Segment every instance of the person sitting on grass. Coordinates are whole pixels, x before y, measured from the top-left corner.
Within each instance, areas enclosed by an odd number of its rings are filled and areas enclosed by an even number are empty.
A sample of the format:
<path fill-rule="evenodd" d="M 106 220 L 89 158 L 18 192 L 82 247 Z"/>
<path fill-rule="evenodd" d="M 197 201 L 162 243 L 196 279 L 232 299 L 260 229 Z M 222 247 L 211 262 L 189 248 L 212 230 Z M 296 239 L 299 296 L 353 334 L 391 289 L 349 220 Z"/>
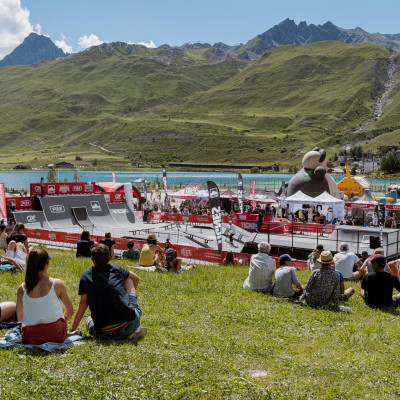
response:
<path fill-rule="evenodd" d="M 353 295 L 355 291 L 353 287 L 351 287 L 347 289 L 345 289 L 344 280 L 342 273 L 334 268 L 334 264 L 332 264 L 331 268 L 333 269 L 332 270 L 339 274 L 340 280 L 340 290 L 339 301 L 346 301 Z"/>
<path fill-rule="evenodd" d="M 235 258 L 233 252 L 227 252 L 226 256 L 223 261 L 222 265 L 243 265 L 244 263 L 242 259 L 239 259 Z"/>
<path fill-rule="evenodd" d="M 92 247 L 91 258 L 94 266 L 84 271 L 80 279 L 79 286 L 80 303 L 71 327 L 72 332 L 77 328 L 88 306 L 92 315 L 86 319 L 86 326 L 92 335 L 100 339 L 139 339 L 147 333 L 147 328 L 139 328 L 142 312 L 137 303 L 136 289 L 140 278 L 131 271 L 109 263 L 110 259 L 109 248 L 101 243 Z"/>
<path fill-rule="evenodd" d="M 134 250 L 134 241 L 129 241 L 128 240 L 127 245 L 128 250 L 125 250 L 122 254 L 122 258 L 134 261 L 138 261 L 140 257 L 140 251 L 138 250 Z"/>
<path fill-rule="evenodd" d="M 166 252 L 166 262 L 165 269 L 169 271 L 170 272 L 179 273 L 187 271 L 191 269 L 195 268 L 195 266 L 191 264 L 185 266 L 184 268 L 182 265 L 182 259 L 177 256 L 177 253 L 175 249 L 169 248 Z"/>
<path fill-rule="evenodd" d="M 15 267 L 18 271 L 22 272 L 25 269 L 27 261 L 27 253 L 25 250 L 25 245 L 22 243 L 17 243 L 14 241 L 10 241 L 7 248 L 6 257 L 2 259 L 9 264 Z M 29 248 L 28 253 L 30 249 Z"/>
<path fill-rule="evenodd" d="M 12 302 L 4 302 L 0 303 L 0 323 L 5 322 L 17 321 L 16 312 L 16 303 Z"/>
<path fill-rule="evenodd" d="M 376 248 L 371 256 L 365 260 L 363 265 L 361 269 L 366 273 L 370 273 L 374 272 L 374 270 L 372 266 L 372 259 L 377 255 L 384 255 L 384 250 L 381 248 Z M 397 263 L 394 261 L 387 263 L 384 268 L 384 271 L 398 277 L 399 275 L 399 269 Z"/>
<path fill-rule="evenodd" d="M 73 311 L 73 306 L 64 282 L 58 279 L 50 278 L 47 274 L 50 262 L 50 258 L 46 250 L 42 248 L 37 248 L 29 252 L 25 278 L 25 282 L 20 285 L 17 292 L 17 312 L 18 320 L 22 322 L 22 342 L 26 344 L 31 344 L 38 345 L 49 342 L 59 343 L 63 343 L 67 337 L 67 322 L 72 317 Z M 63 312 L 62 304 L 66 311 Z"/>
<path fill-rule="evenodd" d="M 303 295 L 299 298 L 311 307 L 318 308 L 327 305 L 331 300 L 336 308 L 339 304 L 340 286 L 340 277 L 338 273 L 331 269 L 331 267 L 334 261 L 331 251 L 323 251 L 319 259 L 318 260 L 321 265 L 321 268 L 312 272 L 304 289 Z"/>
<path fill-rule="evenodd" d="M 102 244 L 106 245 L 109 249 L 110 253 L 110 257 L 112 260 L 115 259 L 114 246 L 116 242 L 112 239 L 111 238 L 111 234 L 112 233 L 109 232 L 105 233 L 105 238 L 100 240 L 99 243 Z"/>
<path fill-rule="evenodd" d="M 307 264 L 309 269 L 312 271 L 313 271 L 320 268 L 321 266 L 319 262 L 317 261 L 320 256 L 321 252 L 324 251 L 323 245 L 317 245 L 315 249 L 311 252 L 308 258 Z"/>
<path fill-rule="evenodd" d="M 367 305 L 373 308 L 380 308 L 393 306 L 394 307 L 400 307 L 400 294 L 393 295 L 393 288 L 400 292 L 400 282 L 398 278 L 385 272 L 386 259 L 382 254 L 377 254 L 372 259 L 372 266 L 374 271 L 365 275 L 362 280 L 360 293 Z"/>
<path fill-rule="evenodd" d="M 83 257 L 90 258 L 91 256 L 91 248 L 95 245 L 94 241 L 90 239 L 90 235 L 89 231 L 85 230 L 83 230 L 80 238 L 77 242 L 76 258 L 77 257 Z"/>
<path fill-rule="evenodd" d="M 349 245 L 346 243 L 340 243 L 340 252 L 335 255 L 334 258 L 335 265 L 335 269 L 341 272 L 345 280 L 356 280 L 360 279 L 365 274 L 365 270 L 362 269 L 362 263 L 359 259 L 354 253 L 349 251 Z M 355 272 L 352 271 L 355 264 L 359 269 Z"/>
<path fill-rule="evenodd" d="M 161 247 L 157 245 L 156 235 L 154 233 L 150 233 L 147 238 L 147 242 L 142 248 L 139 261 L 139 266 L 144 267 L 149 267 L 154 266 L 159 267 L 165 265 L 165 260 L 164 251 Z"/>
<path fill-rule="evenodd" d="M 294 260 L 287 254 L 283 254 L 279 257 L 279 261 L 280 267 L 275 272 L 275 283 L 272 292 L 274 296 L 292 299 L 298 299 L 302 295 L 304 287 L 299 283 L 296 273 L 296 268 L 292 266 Z M 293 290 L 294 285 L 298 290 Z"/>
<path fill-rule="evenodd" d="M 250 289 L 261 292 L 266 293 L 270 292 L 273 284 L 273 280 L 276 268 L 276 263 L 269 255 L 271 249 L 271 245 L 266 242 L 260 242 L 258 245 L 258 254 L 252 255 L 250 262 L 249 276 L 245 281 L 243 285 L 243 289 Z"/>
<path fill-rule="evenodd" d="M 7 245 L 8 247 L 11 242 L 19 243 L 23 244 L 26 253 L 30 252 L 29 251 L 29 245 L 27 236 L 24 232 L 25 226 L 21 223 L 17 223 L 14 228 L 12 232 L 10 233 L 6 239 Z"/>

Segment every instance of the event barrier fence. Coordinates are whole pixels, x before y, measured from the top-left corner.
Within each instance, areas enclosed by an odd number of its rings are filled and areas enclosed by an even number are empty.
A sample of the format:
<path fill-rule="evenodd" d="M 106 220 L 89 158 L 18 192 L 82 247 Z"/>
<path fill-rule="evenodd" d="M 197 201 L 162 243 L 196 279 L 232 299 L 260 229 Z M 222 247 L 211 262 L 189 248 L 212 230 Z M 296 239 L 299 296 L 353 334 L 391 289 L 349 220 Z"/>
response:
<path fill-rule="evenodd" d="M 77 242 L 80 238 L 80 234 L 36 229 L 24 229 L 29 238 L 40 240 L 53 246 L 75 248 Z M 212 249 L 200 248 L 189 246 L 184 246 L 172 243 L 170 247 L 177 251 L 178 255 L 179 256 L 186 259 L 203 261 L 220 264 L 226 256 L 227 251 L 223 251 L 219 254 L 217 250 Z M 133 240 L 134 242 L 134 248 L 140 251 L 142 247 L 146 242 L 145 240 L 114 238 L 115 244 L 114 248 L 117 250 L 126 250 L 128 241 Z M 233 253 L 236 258 L 240 258 L 247 264 L 250 262 L 251 254 L 248 254 L 235 252 Z M 307 269 L 307 263 L 303 261 L 295 261 L 293 265 L 299 269 Z M 104 236 L 91 236 L 92 240 L 99 242 Z M 158 243 L 160 247 L 165 248 L 165 244 L 161 243 Z M 278 259 L 273 257 L 277 263 Z"/>

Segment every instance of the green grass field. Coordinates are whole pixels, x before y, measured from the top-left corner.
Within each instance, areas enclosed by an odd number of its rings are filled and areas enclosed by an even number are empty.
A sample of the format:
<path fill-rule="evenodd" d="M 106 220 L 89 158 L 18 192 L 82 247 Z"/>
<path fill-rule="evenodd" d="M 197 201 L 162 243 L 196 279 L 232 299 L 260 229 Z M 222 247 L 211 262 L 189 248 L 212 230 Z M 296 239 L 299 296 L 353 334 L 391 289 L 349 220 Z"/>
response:
<path fill-rule="evenodd" d="M 241 289 L 249 267 L 227 267 L 199 266 L 194 270 L 180 275 L 137 272 L 141 279 L 138 290 L 138 301 L 143 310 L 142 325 L 148 327 L 148 334 L 141 342 L 101 342 L 91 339 L 84 344 L 61 353 L 29 352 L 18 350 L 1 350 L 0 391 L 1 399 L 204 399 L 398 399 L 400 395 L 399 332 L 399 313 L 393 310 L 381 311 L 369 309 L 357 293 L 346 305 L 351 307 L 351 313 L 337 312 L 331 308 L 315 310 L 258 293 Z M 80 275 L 90 264 L 89 260 L 76 260 L 72 252 L 49 250 L 52 257 L 49 274 L 65 281 L 76 310 L 78 303 L 77 289 Z M 0 278 L 1 301 L 14 299 L 18 285 L 24 280 L 22 275 L 2 274 Z M 301 283 L 306 284 L 309 272 L 298 272 Z M 116 261 L 124 267 L 126 262 Z M 79 327 L 85 331 L 83 321 Z"/>

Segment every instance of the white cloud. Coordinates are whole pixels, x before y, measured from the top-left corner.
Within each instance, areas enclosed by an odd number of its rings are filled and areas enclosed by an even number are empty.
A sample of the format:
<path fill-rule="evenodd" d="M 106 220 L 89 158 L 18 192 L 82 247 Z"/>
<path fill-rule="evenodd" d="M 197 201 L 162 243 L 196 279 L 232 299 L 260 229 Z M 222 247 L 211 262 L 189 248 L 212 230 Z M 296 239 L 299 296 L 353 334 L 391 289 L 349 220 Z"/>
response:
<path fill-rule="evenodd" d="M 80 47 L 83 49 L 90 48 L 88 47 L 99 45 L 103 43 L 104 42 L 100 40 L 98 36 L 94 34 L 90 34 L 89 36 L 85 35 L 79 38 L 78 43 L 79 47 Z"/>
<path fill-rule="evenodd" d="M 34 31 L 38 34 L 40 35 L 41 34 L 42 26 L 40 24 L 36 24 L 34 27 Z"/>
<path fill-rule="evenodd" d="M 72 46 L 68 45 L 65 40 L 56 40 L 55 43 L 56 46 L 60 48 L 66 53 L 72 53 Z M 61 35 L 61 37 L 66 37 L 63 35 Z"/>
<path fill-rule="evenodd" d="M 29 20 L 30 14 L 29 10 L 21 6 L 20 0 L 0 0 L 0 59 L 3 58 L 18 46 L 24 39 L 27 36 L 34 30 Z"/>
<path fill-rule="evenodd" d="M 144 47 L 151 48 L 156 48 L 156 45 L 155 44 L 151 39 L 149 43 L 143 42 L 139 42 L 135 44 L 146 46 Z"/>

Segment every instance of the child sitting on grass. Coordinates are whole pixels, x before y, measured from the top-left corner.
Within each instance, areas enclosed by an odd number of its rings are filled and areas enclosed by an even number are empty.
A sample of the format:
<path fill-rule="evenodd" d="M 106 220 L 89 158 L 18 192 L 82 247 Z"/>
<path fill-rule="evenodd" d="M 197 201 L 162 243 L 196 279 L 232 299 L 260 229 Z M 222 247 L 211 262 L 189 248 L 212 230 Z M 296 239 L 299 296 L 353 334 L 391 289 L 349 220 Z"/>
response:
<path fill-rule="evenodd" d="M 134 250 L 134 243 L 133 241 L 129 241 L 127 244 L 127 246 L 128 250 L 125 250 L 122 254 L 122 258 L 134 261 L 138 261 L 140 257 L 140 251 L 138 250 Z"/>

